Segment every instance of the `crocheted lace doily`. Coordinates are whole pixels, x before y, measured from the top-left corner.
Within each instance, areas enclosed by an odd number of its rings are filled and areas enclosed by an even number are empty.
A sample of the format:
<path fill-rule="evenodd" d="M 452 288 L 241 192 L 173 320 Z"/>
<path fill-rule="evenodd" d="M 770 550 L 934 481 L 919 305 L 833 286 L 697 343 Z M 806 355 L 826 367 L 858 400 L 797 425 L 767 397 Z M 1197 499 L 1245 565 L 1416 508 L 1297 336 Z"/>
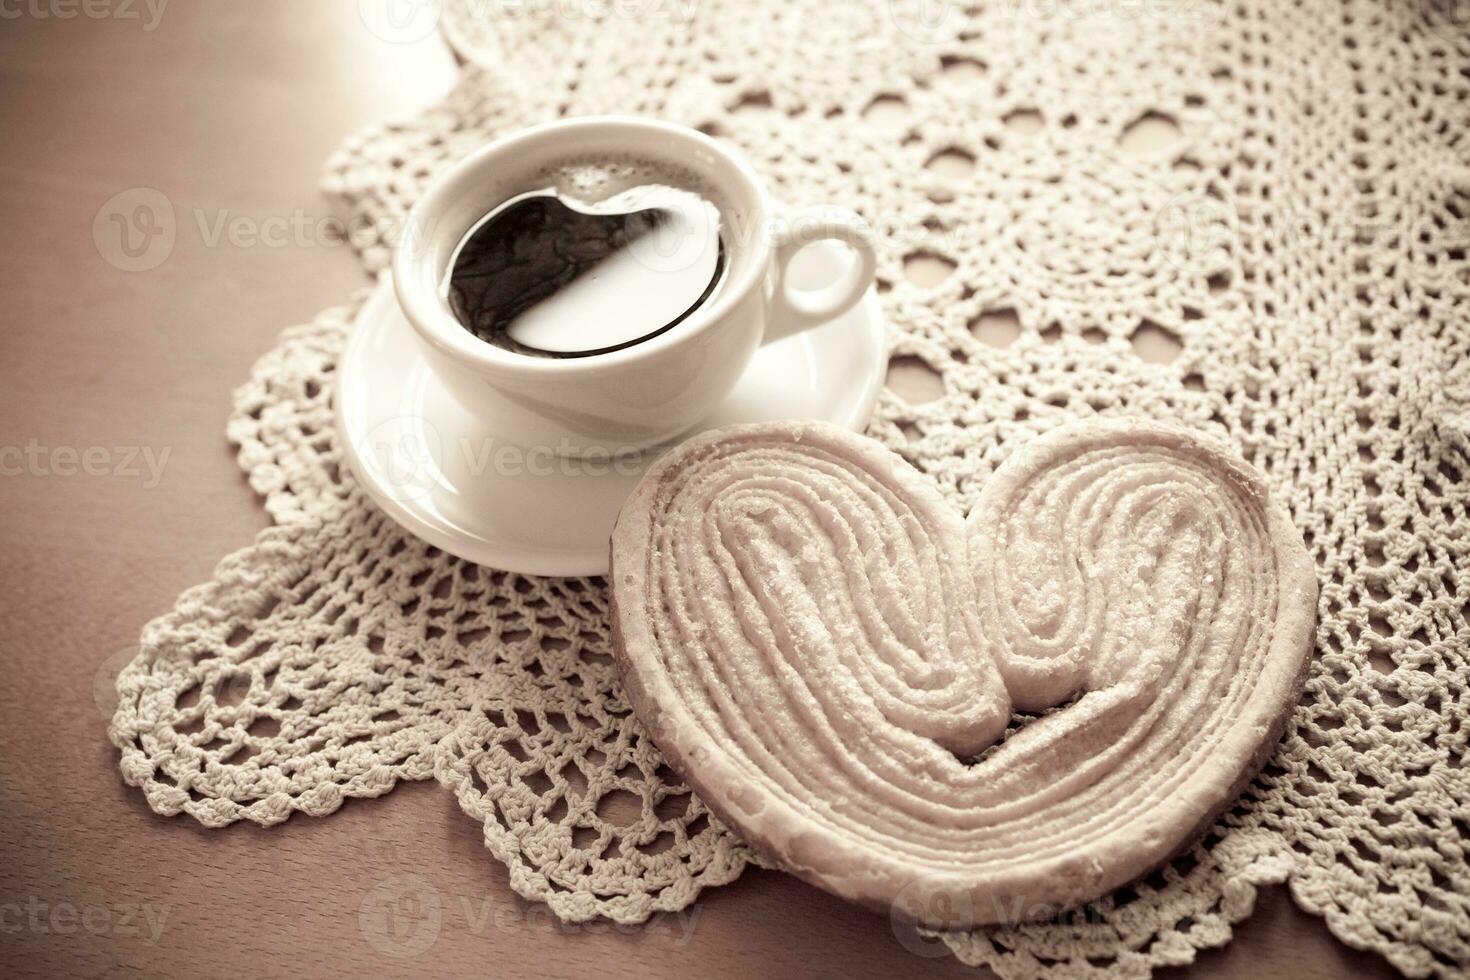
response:
<path fill-rule="evenodd" d="M 327 189 L 352 209 L 367 269 L 381 270 L 403 211 L 438 169 L 493 135 L 560 114 L 646 112 L 700 127 L 745 149 L 785 201 L 849 203 L 873 222 L 883 242 L 879 281 L 897 370 L 930 382 L 920 405 L 886 392 L 869 431 L 921 467 L 963 508 L 1012 448 L 1061 421 L 1096 412 L 1174 419 L 1226 438 L 1266 472 L 1313 550 L 1322 581 L 1316 659 L 1304 699 L 1275 759 L 1198 847 L 1105 902 L 1045 924 L 941 936 L 960 958 L 1014 978 L 1146 973 L 1226 942 L 1262 883 L 1281 882 L 1340 937 L 1415 975 L 1461 973 L 1470 966 L 1470 770 L 1466 770 L 1470 568 L 1470 260 L 1470 35 L 1464 2 L 1098 1 L 963 5 L 941 2 L 497 4 L 463 0 L 443 7 L 442 26 L 468 64 L 454 93 L 420 118 L 356 137 L 328 164 Z M 141 653 L 118 680 L 121 702 L 111 729 L 125 776 L 159 813 L 185 812 L 208 826 L 332 813 L 345 798 L 384 794 L 399 780 L 437 777 L 483 827 L 487 849 L 510 868 L 512 887 L 568 919 L 638 921 L 736 877 L 753 857 L 671 774 L 627 707 L 611 664 L 603 582 L 530 578 L 466 564 L 412 539 L 372 507 L 344 469 L 330 410 L 333 370 L 354 310 L 349 305 L 285 332 L 239 393 L 227 433 L 276 524 L 144 630 Z"/>

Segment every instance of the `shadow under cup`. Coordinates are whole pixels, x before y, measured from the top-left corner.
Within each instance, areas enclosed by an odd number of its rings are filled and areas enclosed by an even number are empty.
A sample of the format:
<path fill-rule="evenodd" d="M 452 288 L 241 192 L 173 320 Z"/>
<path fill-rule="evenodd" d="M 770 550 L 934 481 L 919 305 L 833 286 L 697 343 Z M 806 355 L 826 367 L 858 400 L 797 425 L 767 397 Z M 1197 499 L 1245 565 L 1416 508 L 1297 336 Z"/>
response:
<path fill-rule="evenodd" d="M 669 124 L 626 117 L 597 117 L 556 122 L 518 133 L 474 153 L 434 183 L 412 210 L 392 263 L 398 304 L 414 328 L 431 367 L 458 402 L 507 442 L 566 455 L 631 452 L 667 441 L 697 423 L 731 390 L 762 337 L 772 247 L 765 227 L 772 212 L 767 192 L 749 164 L 701 133 Z M 547 174 L 559 167 L 597 161 L 635 161 L 670 176 L 707 197 L 719 209 L 726 268 L 717 290 L 683 321 L 643 342 L 605 353 L 566 359 L 536 357 L 501 348 L 475 335 L 455 317 L 443 289 L 459 244 L 485 215 L 513 197 L 548 186 Z"/>

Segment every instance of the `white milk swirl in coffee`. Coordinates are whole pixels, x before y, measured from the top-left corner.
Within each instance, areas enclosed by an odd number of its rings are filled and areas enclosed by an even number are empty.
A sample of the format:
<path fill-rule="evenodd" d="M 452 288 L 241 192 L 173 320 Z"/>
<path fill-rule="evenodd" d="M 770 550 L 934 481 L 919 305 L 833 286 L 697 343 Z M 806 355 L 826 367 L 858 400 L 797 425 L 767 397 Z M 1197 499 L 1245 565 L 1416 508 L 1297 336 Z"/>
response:
<path fill-rule="evenodd" d="M 458 321 L 479 338 L 504 349 L 536 357 L 583 357 L 623 349 L 665 333 L 709 303 L 718 292 L 728 263 L 719 207 L 688 174 L 634 160 L 574 161 L 533 174 L 524 184 L 531 188 L 497 204 L 470 230 L 455 251 L 445 283 L 445 295 Z"/>

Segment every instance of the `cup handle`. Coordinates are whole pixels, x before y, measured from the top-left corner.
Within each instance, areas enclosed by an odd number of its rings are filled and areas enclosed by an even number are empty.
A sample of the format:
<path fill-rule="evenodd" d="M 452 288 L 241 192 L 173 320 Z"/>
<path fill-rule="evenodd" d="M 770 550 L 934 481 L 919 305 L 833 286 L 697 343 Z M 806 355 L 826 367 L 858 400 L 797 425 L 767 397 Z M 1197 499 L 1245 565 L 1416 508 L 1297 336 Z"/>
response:
<path fill-rule="evenodd" d="M 862 218 L 846 208 L 818 206 L 800 210 L 789 216 L 775 244 L 773 289 L 768 304 L 765 333 L 761 343 L 768 343 L 828 321 L 848 310 L 859 301 L 873 281 L 876 267 L 876 253 L 872 235 Z M 816 290 L 792 290 L 787 281 L 788 267 L 795 254 L 806 245 L 823 240 L 843 241 L 854 250 L 856 257 L 836 282 Z"/>

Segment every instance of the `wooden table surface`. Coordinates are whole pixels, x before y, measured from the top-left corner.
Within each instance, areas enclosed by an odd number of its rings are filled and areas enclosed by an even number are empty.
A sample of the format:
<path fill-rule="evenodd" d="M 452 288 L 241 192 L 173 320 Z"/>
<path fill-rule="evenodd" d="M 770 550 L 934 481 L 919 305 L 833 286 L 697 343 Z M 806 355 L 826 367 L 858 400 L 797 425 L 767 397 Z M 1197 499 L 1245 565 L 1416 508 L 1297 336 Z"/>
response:
<path fill-rule="evenodd" d="M 367 124 L 424 108 L 451 85 L 454 63 L 438 38 L 391 44 L 369 31 L 350 0 L 215 0 L 150 6 L 145 0 L 26 0 L 0 7 L 0 276 L 7 306 L 0 338 L 0 522 L 4 663 L 0 694 L 0 975 L 141 974 L 174 976 L 425 975 L 672 977 L 981 976 L 946 957 L 921 958 L 897 942 L 886 922 L 777 873 L 753 871 L 683 913 L 638 930 L 562 926 L 509 891 L 505 870 L 482 849 L 479 830 L 435 784 L 403 785 L 385 798 L 353 801 L 327 820 L 298 816 L 269 831 L 241 823 L 220 832 L 156 815 L 121 780 L 105 732 L 112 679 L 143 625 L 268 523 L 222 436 L 231 392 L 282 327 L 306 320 L 367 282 L 347 247 L 311 236 L 242 248 L 208 233 L 221 218 L 254 222 L 330 215 L 315 186 L 323 159 L 344 137 Z M 1192 975 L 1260 979 L 1390 975 L 1382 959 L 1348 950 L 1274 888 L 1225 950 L 1203 953 Z M 127 273 L 108 263 L 93 238 L 94 217 L 111 197 L 139 187 L 162 192 L 180 216 L 172 254 L 154 269 Z M 401 957 L 362 911 L 381 895 L 407 889 L 439 907 L 437 932 L 424 952 Z"/>

